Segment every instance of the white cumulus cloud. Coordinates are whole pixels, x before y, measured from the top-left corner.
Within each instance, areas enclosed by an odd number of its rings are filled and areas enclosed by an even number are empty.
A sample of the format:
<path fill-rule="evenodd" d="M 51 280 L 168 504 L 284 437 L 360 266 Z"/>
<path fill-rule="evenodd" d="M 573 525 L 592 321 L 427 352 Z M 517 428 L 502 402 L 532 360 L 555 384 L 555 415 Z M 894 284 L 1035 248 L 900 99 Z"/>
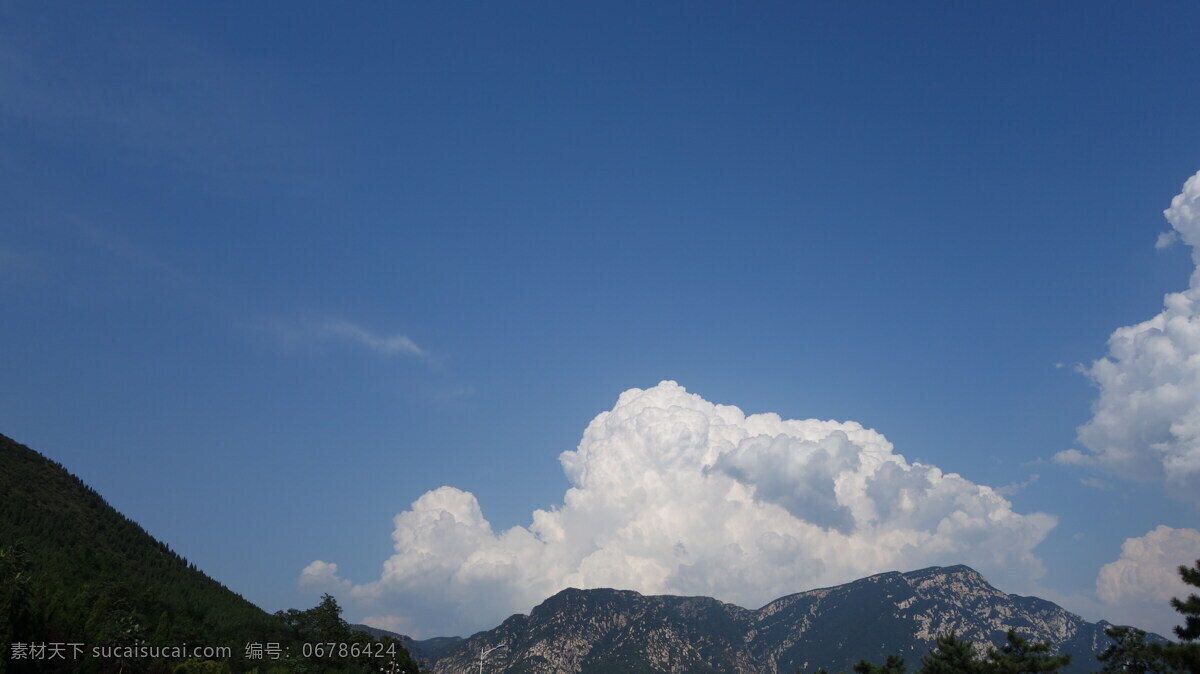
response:
<path fill-rule="evenodd" d="M 350 587 L 350 582 L 337 578 L 337 564 L 329 563 L 320 560 L 316 560 L 303 569 L 300 575 L 299 583 L 302 588 L 323 591 L 330 591 L 343 590 Z"/>
<path fill-rule="evenodd" d="M 1195 590 L 1182 581 L 1178 573 L 1178 566 L 1192 566 L 1200 557 L 1200 530 L 1159 526 L 1144 536 L 1128 539 L 1123 543 L 1120 558 L 1102 567 L 1096 581 L 1097 596 L 1110 607 L 1112 614 L 1111 621 L 1130 624 L 1174 638 L 1172 627 L 1183 623 L 1182 617 L 1168 605 L 1171 598 L 1184 598 Z"/>
<path fill-rule="evenodd" d="M 853 422 L 781 419 L 777 414 L 746 415 L 736 407 L 713 404 L 669 381 L 646 390 L 630 389 L 589 424 L 577 449 L 559 457 L 571 485 L 559 506 L 533 512 L 529 526 L 494 531 L 473 494 L 446 486 L 427 492 L 394 519 L 394 550 L 377 581 L 354 586 L 347 596 L 358 611 L 387 614 L 420 627 L 417 636 L 465 633 L 494 625 L 514 612 L 523 612 L 564 587 L 618 587 L 647 593 L 704 594 L 753 608 L 787 593 L 848 581 L 874 572 L 965 562 L 983 571 L 1036 578 L 1044 571 L 1032 550 L 1056 524 L 1049 514 L 1017 514 L 999 492 L 933 466 L 907 462 L 882 435 Z M 330 565 L 317 561 L 304 572 L 332 587 L 344 582 Z"/>
<path fill-rule="evenodd" d="M 1179 238 L 1191 248 L 1196 267 L 1186 291 L 1165 295 L 1163 311 L 1146 321 L 1117 329 L 1109 338 L 1109 354 L 1084 370 L 1099 388 L 1099 397 L 1093 406 L 1093 418 L 1078 429 L 1079 440 L 1090 453 L 1069 450 L 1054 457 L 1061 463 L 1093 465 L 1106 472 L 1146 482 L 1162 482 L 1173 496 L 1195 502 L 1200 498 L 1200 315 L 1200 173 L 1190 177 L 1164 214 Z"/>

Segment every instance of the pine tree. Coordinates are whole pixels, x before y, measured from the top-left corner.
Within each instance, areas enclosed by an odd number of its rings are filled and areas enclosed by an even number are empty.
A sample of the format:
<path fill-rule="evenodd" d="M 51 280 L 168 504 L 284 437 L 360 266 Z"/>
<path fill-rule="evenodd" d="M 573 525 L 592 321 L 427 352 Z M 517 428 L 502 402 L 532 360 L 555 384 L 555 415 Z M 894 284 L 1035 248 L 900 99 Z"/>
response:
<path fill-rule="evenodd" d="M 1050 643 L 1043 642 L 1031 644 L 1011 629 L 1006 634 L 1007 642 L 999 651 L 990 649 L 986 670 L 998 674 L 1033 674 L 1055 672 L 1070 663 L 1071 657 L 1067 655 L 1049 655 Z"/>
<path fill-rule="evenodd" d="M 1183 600 L 1176 598 L 1171 601 L 1172 607 L 1184 616 L 1185 624 L 1175 628 L 1176 635 L 1180 637 L 1182 643 L 1169 643 L 1162 648 L 1163 659 L 1178 671 L 1193 674 L 1200 674 L 1200 641 L 1196 641 L 1200 634 L 1200 598 L 1195 593 Z M 1185 566 L 1179 566 L 1179 572 L 1184 583 L 1195 587 L 1200 587 L 1200 560 L 1197 560 L 1195 567 L 1190 569 Z"/>
<path fill-rule="evenodd" d="M 1106 633 L 1115 642 L 1096 658 L 1106 665 L 1102 672 L 1130 672 L 1134 674 L 1200 674 L 1200 611 L 1200 598 L 1194 593 L 1183 600 L 1176 598 L 1171 600 L 1171 606 L 1184 617 L 1185 624 L 1174 629 L 1181 642 L 1155 643 L 1146 643 L 1144 631 L 1128 627 L 1106 627 Z M 1179 573 L 1184 582 L 1194 587 L 1200 587 L 1200 559 L 1193 567 L 1179 566 Z"/>
<path fill-rule="evenodd" d="M 22 638 L 31 637 L 33 614 L 31 606 L 32 584 L 30 577 L 30 564 L 25 550 L 19 545 L 0 547 L 0 640 L 0 646 L 7 648 L 7 644 Z"/>
<path fill-rule="evenodd" d="M 1162 660 L 1162 647 L 1157 644 L 1147 644 L 1145 640 L 1146 632 L 1135 628 L 1111 626 L 1105 628 L 1106 635 L 1115 641 L 1096 658 L 1105 665 L 1101 671 L 1105 673 L 1114 672 L 1125 672 L 1133 674 L 1158 674 L 1168 671 L 1168 667 Z"/>
<path fill-rule="evenodd" d="M 922 665 L 917 674 L 986 674 L 982 663 L 979 659 L 971 643 L 960 639 L 952 633 L 937 638 L 935 650 L 931 651 L 929 655 L 922 658 Z"/>
<path fill-rule="evenodd" d="M 896 655 L 889 655 L 882 666 L 872 664 L 864 660 L 860 662 L 853 667 L 853 671 L 857 674 L 905 674 L 906 670 L 903 659 Z"/>
<path fill-rule="evenodd" d="M 1171 601 L 1171 606 L 1185 617 L 1185 625 L 1175 627 L 1175 633 L 1182 641 L 1189 642 L 1200 638 L 1200 596 L 1191 593 L 1184 601 L 1174 597 Z M 1182 565 L 1178 569 L 1184 582 L 1194 587 L 1200 587 L 1200 560 L 1197 560 L 1193 569 Z"/>

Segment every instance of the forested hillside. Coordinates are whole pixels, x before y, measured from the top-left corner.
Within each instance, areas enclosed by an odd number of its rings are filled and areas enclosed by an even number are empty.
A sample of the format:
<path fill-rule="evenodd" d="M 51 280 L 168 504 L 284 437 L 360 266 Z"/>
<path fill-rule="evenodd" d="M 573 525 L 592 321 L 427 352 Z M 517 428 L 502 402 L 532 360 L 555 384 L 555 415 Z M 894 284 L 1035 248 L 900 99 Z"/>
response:
<path fill-rule="evenodd" d="M 372 671 L 379 662 L 396 660 L 399 671 L 415 671 L 415 666 L 401 646 L 391 658 L 331 658 L 303 652 L 303 643 L 331 641 L 367 644 L 370 636 L 349 630 L 332 596 L 313 609 L 269 614 L 209 577 L 113 508 L 96 492 L 60 465 L 0 434 L 0 643 L 6 651 L 0 665 L 13 672 L 266 671 L 302 671 L 318 659 L 321 670 Z M 230 656 L 210 658 L 90 657 L 92 647 L 184 646 L 228 646 Z M 35 652 L 13 653 L 13 644 L 83 644 L 84 652 L 76 658 L 71 647 L 64 647 L 64 658 L 34 657 Z M 276 660 L 247 657 L 247 644 L 279 644 L 280 651 L 293 657 Z"/>

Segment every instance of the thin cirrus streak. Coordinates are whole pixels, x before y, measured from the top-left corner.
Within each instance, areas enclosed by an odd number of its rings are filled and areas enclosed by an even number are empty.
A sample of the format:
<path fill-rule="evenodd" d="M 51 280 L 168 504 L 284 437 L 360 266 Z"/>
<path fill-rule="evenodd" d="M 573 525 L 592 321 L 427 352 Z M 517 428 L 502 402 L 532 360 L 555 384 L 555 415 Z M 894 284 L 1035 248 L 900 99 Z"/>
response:
<path fill-rule="evenodd" d="M 388 356 L 397 355 L 407 355 L 422 357 L 426 355 L 424 351 L 408 337 L 402 334 L 388 335 L 380 335 L 359 326 L 343 319 L 328 319 L 320 324 L 320 332 L 326 336 L 359 345 L 379 354 Z"/>
<path fill-rule="evenodd" d="M 289 349 L 316 349 L 332 344 L 359 348 L 380 356 L 389 357 L 409 357 L 421 359 L 428 359 L 428 353 L 405 334 L 379 334 L 347 319 L 335 317 L 309 318 L 301 319 L 288 319 L 274 318 L 263 321 L 261 325 L 282 346 Z"/>

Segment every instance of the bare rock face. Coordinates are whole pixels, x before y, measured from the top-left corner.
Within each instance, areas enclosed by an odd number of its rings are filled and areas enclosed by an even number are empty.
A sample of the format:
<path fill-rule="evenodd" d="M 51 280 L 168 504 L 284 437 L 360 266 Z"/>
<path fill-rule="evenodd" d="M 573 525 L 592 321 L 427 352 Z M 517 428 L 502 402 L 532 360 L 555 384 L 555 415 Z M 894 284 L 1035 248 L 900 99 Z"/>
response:
<path fill-rule="evenodd" d="M 1003 644 L 1009 628 L 1032 641 L 1049 641 L 1056 653 L 1069 653 L 1074 659 L 1067 672 L 1095 670 L 1095 656 L 1110 643 L 1103 630 L 1106 623 L 1090 623 L 1046 600 L 1002 593 L 966 565 L 880 574 L 832 588 L 813 590 L 778 599 L 755 611 L 705 597 L 645 596 L 632 591 L 565 589 L 533 609 L 529 615 L 513 615 L 497 628 L 446 645 L 428 656 L 435 674 L 477 671 L 480 650 L 505 642 L 509 647 L 488 654 L 485 672 L 579 674 L 660 672 L 681 673 L 789 674 L 823 668 L 848 671 L 860 658 L 879 663 L 889 654 L 900 654 L 913 669 L 941 634 L 952 632 L 975 643 L 980 653 Z"/>

